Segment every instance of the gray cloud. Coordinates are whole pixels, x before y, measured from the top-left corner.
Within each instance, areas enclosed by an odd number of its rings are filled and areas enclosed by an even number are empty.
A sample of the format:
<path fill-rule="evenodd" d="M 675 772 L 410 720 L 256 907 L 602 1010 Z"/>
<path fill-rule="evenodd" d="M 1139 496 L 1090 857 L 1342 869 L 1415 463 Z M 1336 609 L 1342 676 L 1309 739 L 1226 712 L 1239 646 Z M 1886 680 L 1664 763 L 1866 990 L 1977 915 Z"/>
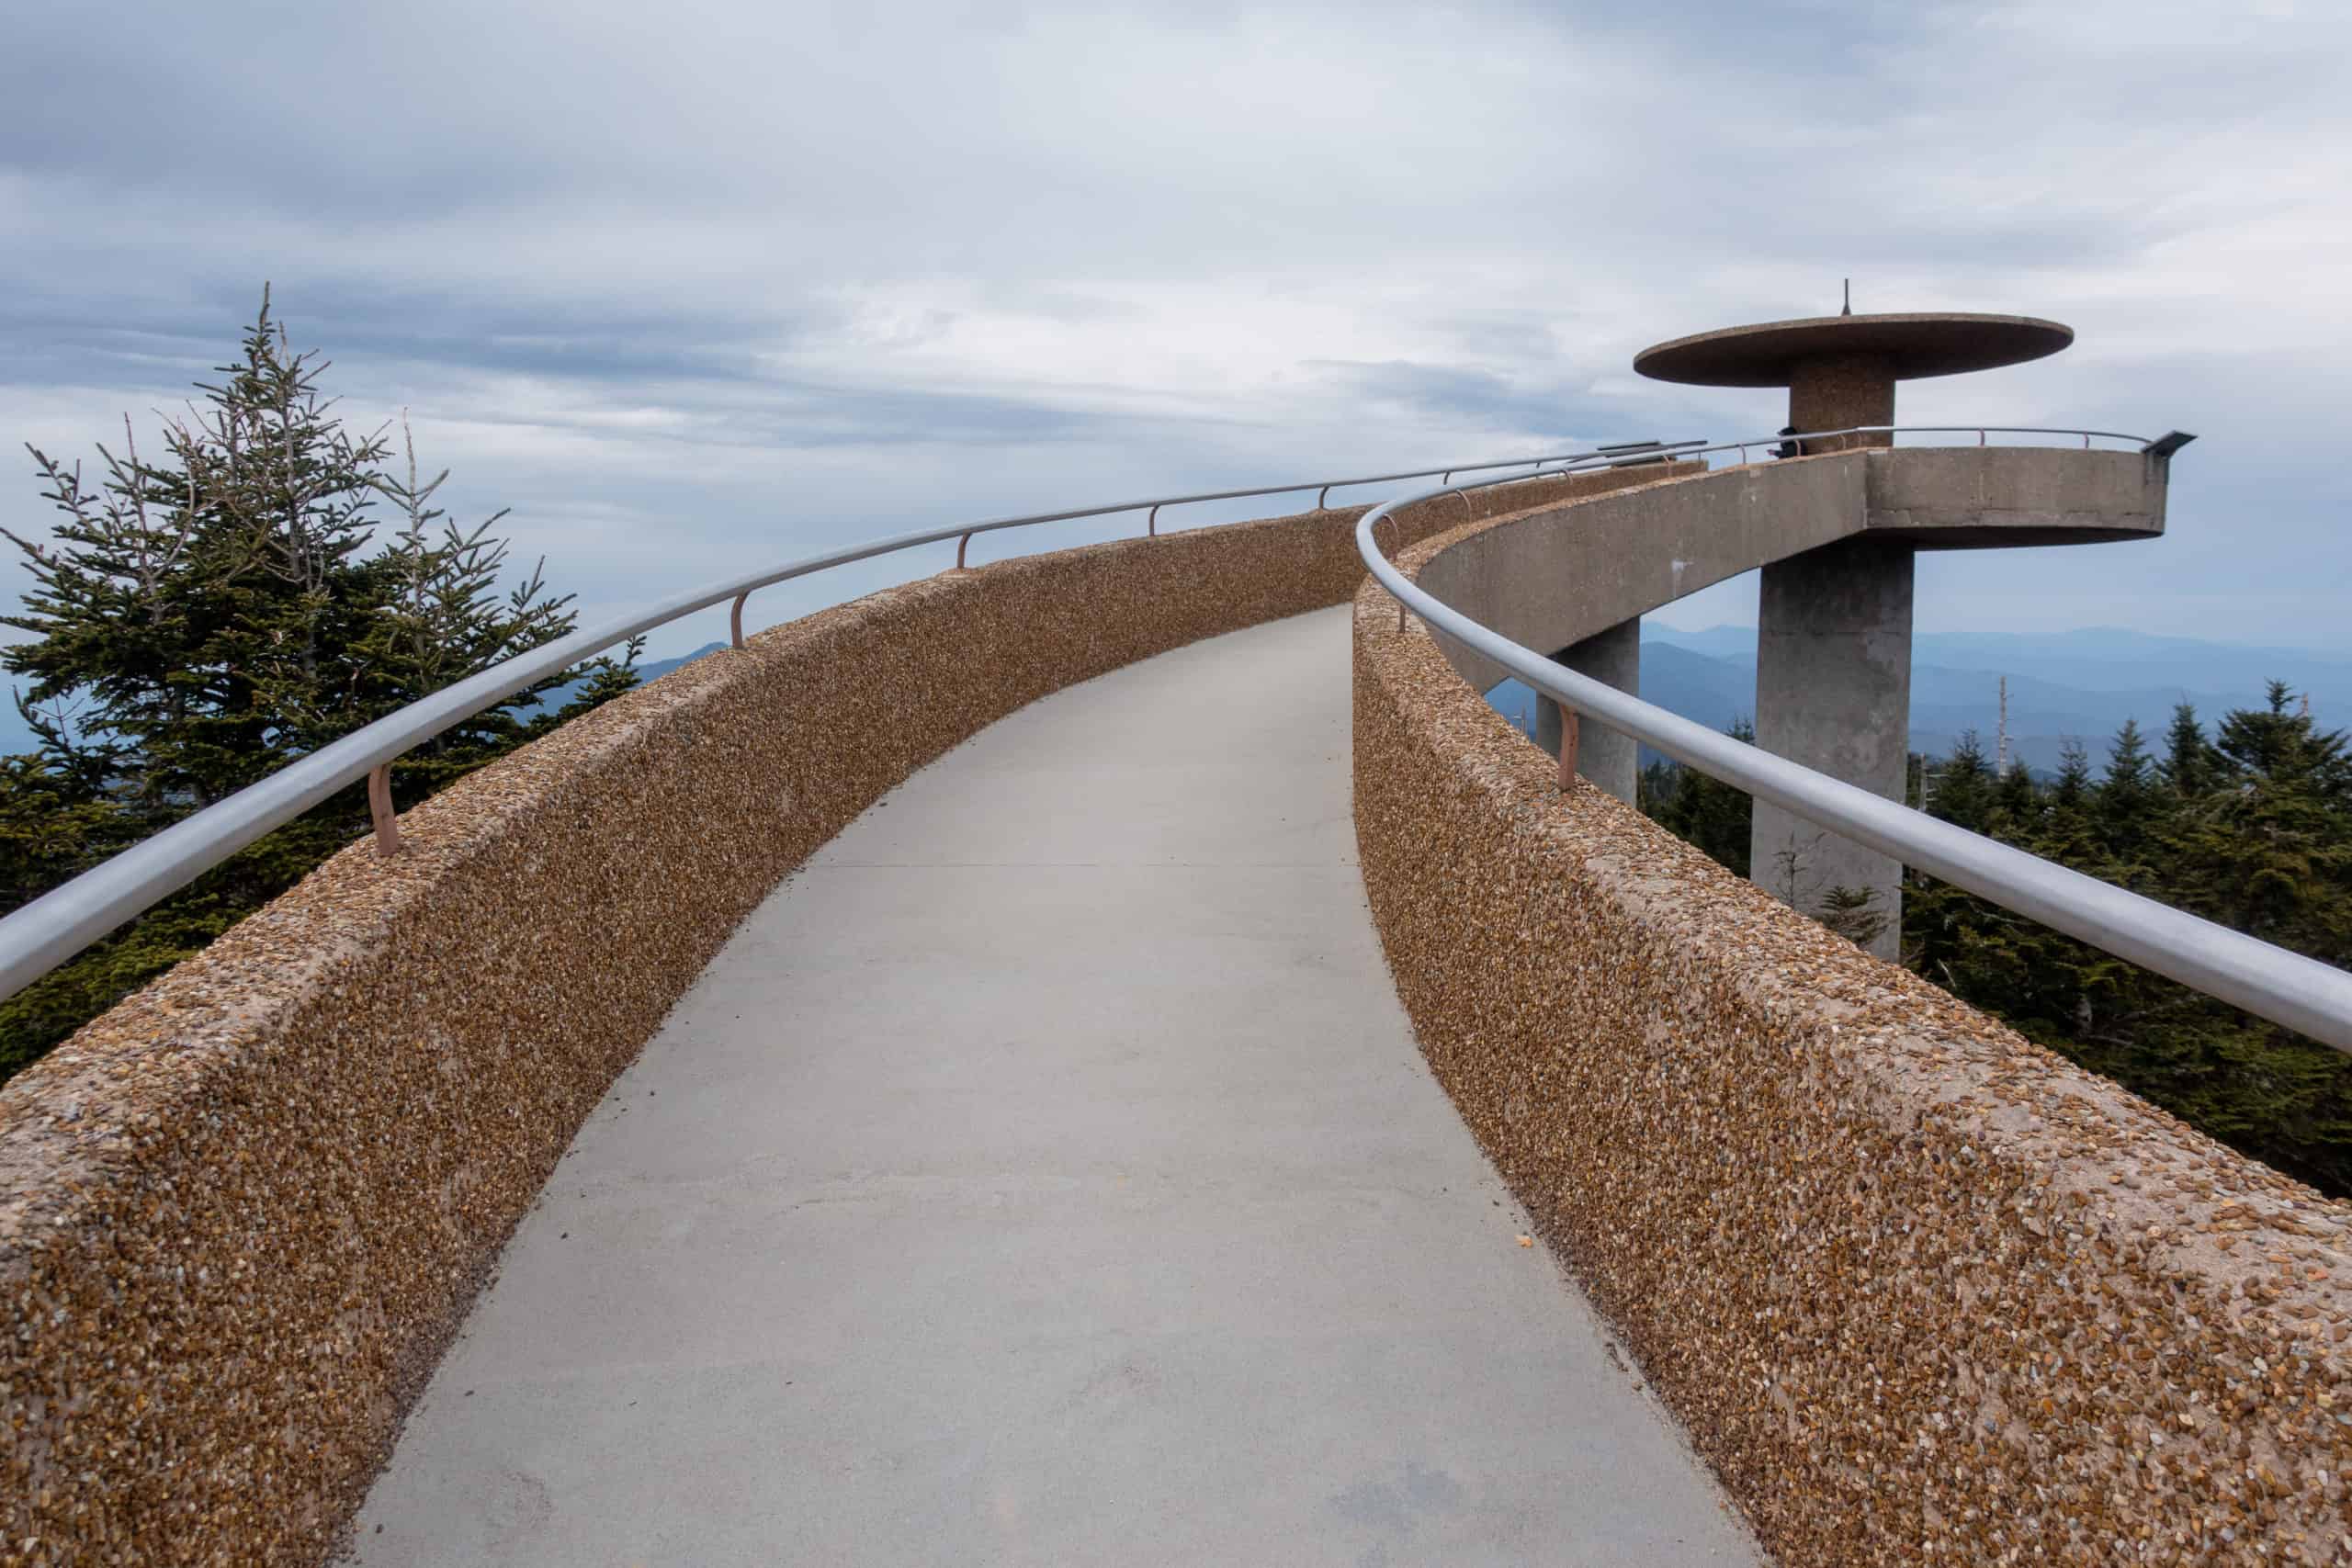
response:
<path fill-rule="evenodd" d="M 2177 468 L 2175 536 L 2155 547 L 1939 560 L 1923 578 L 1922 622 L 2018 629 L 2098 622 L 2339 646 L 2343 510 L 2332 452 L 2352 314 L 2339 287 L 2352 242 L 2339 191 L 2352 21 L 2316 5 L 2235 10 L 2143 0 L 2041 5 L 1289 6 L 754 5 L 746 0 L 371 6 L 19 6 L 0 89 L 0 436 L 74 449 L 170 398 L 230 349 L 263 280 L 364 418 L 405 408 L 470 505 L 513 505 L 521 545 L 603 607 L 854 533 L 1101 496 L 1509 453 L 1569 438 L 1763 432 L 1781 423 L 1770 397 L 1642 383 L 1627 368 L 1643 344 L 1710 325 L 1830 310 L 1849 273 L 1860 308 L 2024 309 L 2075 323 L 2078 347 L 2041 366 L 1905 389 L 1905 417 L 2200 430 Z M 40 525 L 26 478 L 0 488 L 0 522 Z M 795 592 L 831 595 L 934 563 L 906 563 Z"/>

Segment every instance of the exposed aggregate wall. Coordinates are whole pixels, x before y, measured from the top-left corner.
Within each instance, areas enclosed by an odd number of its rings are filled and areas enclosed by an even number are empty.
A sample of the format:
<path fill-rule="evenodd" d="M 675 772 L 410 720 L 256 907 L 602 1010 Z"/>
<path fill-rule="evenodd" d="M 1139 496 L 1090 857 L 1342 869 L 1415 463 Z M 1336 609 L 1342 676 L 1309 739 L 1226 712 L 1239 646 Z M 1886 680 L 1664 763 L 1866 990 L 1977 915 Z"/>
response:
<path fill-rule="evenodd" d="M 893 588 L 779 627 L 633 693 L 457 784 L 402 818 L 406 850 L 387 861 L 362 842 L 0 1089 L 0 1563 L 311 1563 L 330 1551 L 476 1288 L 586 1114 L 740 920 L 793 868 L 884 792 L 988 723 L 1049 692 L 1195 639 L 1344 601 L 1362 575 L 1346 509 L 1031 556 Z M 1441 501 L 1399 520 L 1402 541 L 1477 516 L 1626 483 L 1637 473 L 1536 481 Z"/>
<path fill-rule="evenodd" d="M 1464 685 L 1418 621 L 1400 631 L 1394 599 L 1367 581 L 1355 610 L 1355 816 L 1366 892 L 1402 998 L 1431 1065 L 1481 1141 L 1783 1563 L 2352 1562 L 2352 1211 L 2249 1160 L 1825 931 L 1582 780 L 1563 793 L 1555 768 Z M 1403 552 L 1408 573 L 1484 525 L 1472 524 Z"/>

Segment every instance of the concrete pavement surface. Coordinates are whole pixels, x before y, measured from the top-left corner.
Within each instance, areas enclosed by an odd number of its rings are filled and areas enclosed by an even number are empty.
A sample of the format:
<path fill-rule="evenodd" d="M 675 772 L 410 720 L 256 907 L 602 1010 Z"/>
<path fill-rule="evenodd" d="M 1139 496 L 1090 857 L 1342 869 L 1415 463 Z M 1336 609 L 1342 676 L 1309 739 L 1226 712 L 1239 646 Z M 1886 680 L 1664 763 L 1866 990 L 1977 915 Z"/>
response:
<path fill-rule="evenodd" d="M 582 1130 L 419 1404 L 356 1528 L 355 1555 L 370 1568 L 436 1564 L 1724 1564 L 1761 1561 L 1716 1487 L 1539 1244 L 1423 1064 L 1394 994 L 1362 897 L 1350 815 L 1349 619 L 1341 607 L 1195 645 L 1055 695 L 992 727 L 890 794 L 793 876 L 742 926 Z"/>

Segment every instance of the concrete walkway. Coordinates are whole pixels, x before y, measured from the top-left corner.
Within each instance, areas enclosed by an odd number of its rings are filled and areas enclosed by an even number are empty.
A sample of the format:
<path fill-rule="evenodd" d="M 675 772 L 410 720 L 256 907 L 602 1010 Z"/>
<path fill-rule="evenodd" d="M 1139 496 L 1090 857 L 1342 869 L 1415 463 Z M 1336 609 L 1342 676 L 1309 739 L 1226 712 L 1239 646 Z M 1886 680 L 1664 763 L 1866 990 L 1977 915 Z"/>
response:
<path fill-rule="evenodd" d="M 1196 645 L 1055 696 L 997 725 L 894 792 L 793 877 L 744 925 L 584 1129 L 425 1394 L 356 1529 L 364 1564 L 1669 1564 L 1757 1561 L 1745 1531 L 1539 1245 L 1424 1066 L 1394 996 L 1360 892 L 1349 807 L 1349 627 L 1342 608 Z"/>

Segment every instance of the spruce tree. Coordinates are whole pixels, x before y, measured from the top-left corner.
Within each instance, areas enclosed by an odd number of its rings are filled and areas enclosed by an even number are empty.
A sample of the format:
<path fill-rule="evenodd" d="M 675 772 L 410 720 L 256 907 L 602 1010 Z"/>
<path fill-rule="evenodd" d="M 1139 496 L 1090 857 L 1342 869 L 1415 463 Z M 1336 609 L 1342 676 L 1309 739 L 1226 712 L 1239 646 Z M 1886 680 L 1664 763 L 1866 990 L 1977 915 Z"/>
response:
<path fill-rule="evenodd" d="M 1965 730 L 1958 737 L 1951 754 L 1932 774 L 1932 788 L 1925 791 L 1928 814 L 1972 831 L 1983 832 L 1993 812 L 1993 776 L 1975 730 Z"/>
<path fill-rule="evenodd" d="M 2148 848 L 2164 831 L 2164 818 L 2170 805 L 2157 785 L 2143 739 L 2135 720 L 2127 719 L 2114 737 L 2105 774 L 2096 792 L 2092 807 L 2102 853 L 2122 885 L 2137 888 L 2154 874 L 2144 862 Z"/>
<path fill-rule="evenodd" d="M 31 449 L 45 497 L 60 514 L 48 541 L 10 534 L 33 580 L 19 614 L 0 619 L 30 637 L 6 650 L 6 666 L 30 680 L 17 704 L 38 738 L 38 752 L 0 764 L 0 893 L 12 909 L 124 847 L 433 691 L 570 633 L 571 599 L 549 594 L 539 570 L 509 590 L 500 513 L 469 528 L 452 524 L 433 502 L 447 473 L 422 483 L 404 425 L 401 471 L 390 472 L 387 432 L 353 433 L 320 384 L 325 362 L 292 348 L 265 294 L 238 355 L 144 454 L 127 419 L 120 452 L 99 446 L 96 474 Z M 356 784 L 254 845 L 0 1007 L 0 1077 L 266 902 L 366 828 L 365 792 Z M 395 796 L 405 805 L 551 725 L 537 699 L 560 682 L 585 681 L 566 716 L 633 685 L 635 644 L 623 660 L 601 660 L 521 690 L 395 766 Z M 401 525 L 379 545 L 376 531 L 388 504 Z"/>
<path fill-rule="evenodd" d="M 2272 682 L 2267 709 L 2233 711 L 2220 725 L 2212 750 L 2218 785 L 2210 807 L 2198 818 L 2191 852 L 2201 867 L 2212 916 L 2240 931 L 2339 964 L 2352 957 L 2352 839 L 2344 831 L 2348 779 L 2343 734 L 2316 732 L 2310 718 L 2288 712 L 2290 694 L 2282 682 Z"/>
<path fill-rule="evenodd" d="M 2178 798 L 2192 798 L 2203 794 L 2213 775 L 2212 754 L 2192 705 L 2185 701 L 2175 706 L 2166 737 L 2167 755 L 2159 771 L 2163 780 Z"/>
<path fill-rule="evenodd" d="M 1657 821 L 1740 875 L 1749 874 L 1751 798 L 1744 792 L 1690 767 L 1668 763 L 1653 765 L 1665 770 L 1654 778 L 1645 773 L 1642 808 Z M 1726 732 L 1736 739 L 1753 744 L 1753 724 L 1743 716 L 1727 727 Z"/>

